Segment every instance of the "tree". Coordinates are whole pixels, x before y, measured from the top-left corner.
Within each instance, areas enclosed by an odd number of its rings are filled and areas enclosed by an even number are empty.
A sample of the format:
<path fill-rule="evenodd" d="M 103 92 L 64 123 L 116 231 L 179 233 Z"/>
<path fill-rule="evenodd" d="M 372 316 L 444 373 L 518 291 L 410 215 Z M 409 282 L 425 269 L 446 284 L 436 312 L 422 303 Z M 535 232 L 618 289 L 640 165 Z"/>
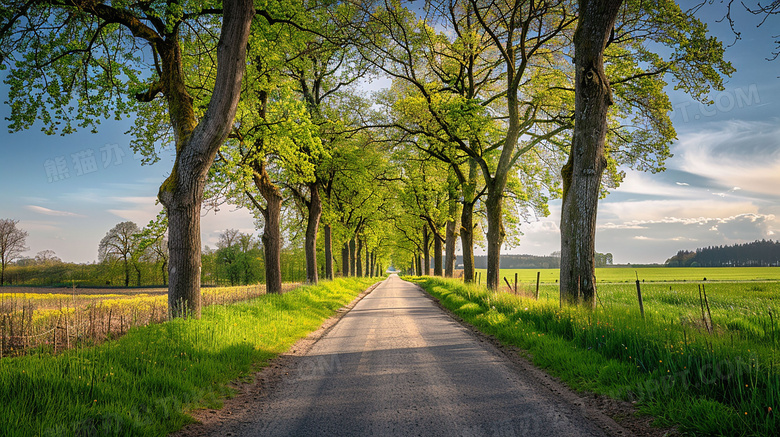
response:
<path fill-rule="evenodd" d="M 18 220 L 8 219 L 0 219 L 0 286 L 4 286 L 5 272 L 6 266 L 28 249 L 25 245 L 28 233 L 21 229 L 17 228 Z"/>
<path fill-rule="evenodd" d="M 137 234 L 141 231 L 134 222 L 126 221 L 118 224 L 110 230 L 106 234 L 99 244 L 98 251 L 98 257 L 100 262 L 112 262 L 121 261 L 123 265 L 125 277 L 124 283 L 125 287 L 129 286 L 130 274 L 130 265 L 134 261 L 134 254 L 138 253 L 139 241 Z"/>
<path fill-rule="evenodd" d="M 326 37 L 313 35 L 300 51 L 288 54 L 287 67 L 287 75 L 293 79 L 296 91 L 305 103 L 313 123 L 319 127 L 318 132 L 322 147 L 322 152 L 310 153 L 314 167 L 313 179 L 299 187 L 289 184 L 287 186 L 293 196 L 304 208 L 307 221 L 304 246 L 306 257 L 307 283 L 317 284 L 318 280 L 317 253 L 317 238 L 323 209 L 321 196 L 324 180 L 328 175 L 327 170 L 331 154 L 344 140 L 345 136 L 343 122 L 345 112 L 361 110 L 364 105 L 349 108 L 345 111 L 339 104 L 345 101 L 355 101 L 349 98 L 356 82 L 366 75 L 365 63 L 348 43 L 348 38 L 335 38 L 339 33 L 338 22 L 331 17 L 331 12 L 320 17 L 317 33 L 325 33 Z M 348 2 L 337 6 L 339 16 L 348 15 L 347 11 L 353 8 Z M 329 235 L 325 242 L 326 260 L 332 256 L 332 247 L 328 246 L 330 239 Z M 326 268 L 326 275 L 332 279 L 332 259 L 330 269 Z"/>
<path fill-rule="evenodd" d="M 35 257 L 36 263 L 43 265 L 57 264 L 63 262 L 60 258 L 56 256 L 56 253 L 52 250 L 46 249 L 48 250 L 39 251 Z"/>
<path fill-rule="evenodd" d="M 488 265 L 487 285 L 494 290 L 499 286 L 500 251 L 506 236 L 504 224 L 506 192 L 516 167 L 528 152 L 545 142 L 558 143 L 569 127 L 567 106 L 541 92 L 558 78 L 541 75 L 544 65 L 550 65 L 549 71 L 560 71 L 565 61 L 560 49 L 565 42 L 565 32 L 576 18 L 567 9 L 568 1 L 541 2 L 527 1 L 488 3 L 473 0 L 442 0 L 429 2 L 429 16 L 423 21 L 397 3 L 365 13 L 371 17 L 364 35 L 369 42 L 361 49 L 374 65 L 415 91 L 419 96 L 416 101 L 425 114 L 415 127 L 406 129 L 407 133 L 429 137 L 434 148 L 455 148 L 460 156 L 435 151 L 447 162 L 462 164 L 462 155 L 474 160 L 486 189 Z M 517 198 L 530 198 L 537 195 L 531 187 L 523 187 L 528 191 Z M 433 31 L 444 26 L 448 33 Z"/>
<path fill-rule="evenodd" d="M 683 12 L 674 1 L 668 0 L 652 3 L 628 1 L 622 9 L 620 0 L 580 0 L 577 30 L 574 35 L 575 83 L 574 133 L 568 161 L 562 168 L 563 198 L 561 221 L 561 258 L 560 281 L 561 303 L 579 303 L 591 307 L 595 306 L 595 236 L 598 200 L 609 181 L 601 180 L 605 171 L 614 173 L 620 163 L 636 168 L 654 171 L 663 170 L 663 161 L 669 155 L 668 147 L 676 134 L 667 115 L 670 108 L 667 97 L 663 92 L 663 75 L 668 73 L 677 80 L 677 86 L 697 98 L 703 98 L 711 88 L 722 89 L 722 75 L 728 75 L 734 70 L 723 58 L 723 48 L 720 42 L 706 35 L 706 27 L 689 12 Z M 666 60 L 645 46 L 647 40 L 666 45 L 672 51 Z M 647 60 L 644 65 L 625 61 L 634 57 Z M 609 109 L 614 104 L 620 112 L 610 114 Z M 633 117 L 632 122 L 626 123 L 627 114 Z"/>
<path fill-rule="evenodd" d="M 17 13 L 0 16 L 0 61 L 11 68 L 8 78 L 11 130 L 29 128 L 36 119 L 43 120 L 47 133 L 75 131 L 74 123 L 95 130 L 100 119 L 138 113 L 136 148 L 152 155 L 160 135 L 175 144 L 176 158 L 170 175 L 160 188 L 158 197 L 167 210 L 170 224 L 169 315 L 200 317 L 200 212 L 207 173 L 218 149 L 229 133 L 239 98 L 250 26 L 256 11 L 251 0 L 225 1 L 224 9 L 204 8 L 199 2 L 183 4 L 162 1 L 101 3 L 89 0 L 31 2 L 18 0 L 5 8 Z M 218 42 L 213 31 L 221 26 Z M 78 108 L 71 108 L 72 102 L 79 102 Z"/>
<path fill-rule="evenodd" d="M 575 57 L 575 125 L 570 158 L 563 171 L 563 198 L 561 226 L 561 250 L 562 254 L 560 274 L 561 302 L 578 303 L 580 298 L 587 303 L 595 305 L 595 247 L 596 209 L 601 188 L 601 178 L 607 163 L 604 151 L 608 127 L 606 111 L 613 102 L 610 84 L 604 69 L 604 51 L 609 41 L 622 0 L 580 0 L 578 25 L 574 35 Z"/>

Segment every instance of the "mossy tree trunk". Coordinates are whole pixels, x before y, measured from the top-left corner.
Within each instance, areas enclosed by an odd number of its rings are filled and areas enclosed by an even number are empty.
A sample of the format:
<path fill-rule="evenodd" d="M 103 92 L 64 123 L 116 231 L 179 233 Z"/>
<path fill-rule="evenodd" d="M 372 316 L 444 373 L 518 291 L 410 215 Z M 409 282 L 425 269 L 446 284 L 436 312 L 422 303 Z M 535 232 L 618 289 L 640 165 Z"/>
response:
<path fill-rule="evenodd" d="M 579 0 L 579 19 L 574 38 L 575 54 L 575 121 L 572 146 L 567 164 L 562 168 L 563 186 L 563 196 L 561 226 L 561 254 L 560 285 L 561 303 L 580 304 L 590 307 L 595 306 L 595 240 L 597 209 L 601 186 L 601 178 L 607 163 L 605 156 L 605 146 L 607 130 L 607 112 L 613 102 L 610 85 L 604 70 L 604 51 L 609 42 L 611 34 L 622 0 Z"/>

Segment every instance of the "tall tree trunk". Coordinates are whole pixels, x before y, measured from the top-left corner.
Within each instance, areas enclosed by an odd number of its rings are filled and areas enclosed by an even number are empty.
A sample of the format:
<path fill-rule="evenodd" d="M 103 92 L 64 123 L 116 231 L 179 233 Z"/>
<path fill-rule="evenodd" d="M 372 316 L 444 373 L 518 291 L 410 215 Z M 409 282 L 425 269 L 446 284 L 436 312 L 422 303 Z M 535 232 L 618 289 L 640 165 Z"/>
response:
<path fill-rule="evenodd" d="M 329 224 L 324 224 L 323 235 L 324 242 L 325 264 L 325 275 L 326 279 L 330 280 L 334 280 L 333 262 L 332 241 L 331 228 Z"/>
<path fill-rule="evenodd" d="M 607 129 L 607 113 L 612 101 L 610 85 L 604 71 L 603 52 L 608 43 L 622 0 L 579 0 L 579 19 L 574 38 L 575 54 L 575 120 L 572 146 L 567 164 L 562 168 L 563 184 L 563 197 L 561 223 L 561 256 L 560 283 L 561 303 L 582 304 L 592 308 L 595 304 L 595 239 L 597 210 L 602 175 L 607 163 L 604 152 Z"/>
<path fill-rule="evenodd" d="M 365 245 L 366 250 L 365 251 L 365 276 L 370 277 L 372 277 L 371 265 L 370 260 L 371 262 L 371 253 L 368 249 L 367 242 Z"/>
<path fill-rule="evenodd" d="M 456 222 L 460 211 L 460 204 L 459 199 L 462 189 L 462 185 L 455 174 L 451 170 L 448 180 L 448 219 L 446 223 L 445 234 L 445 246 L 444 277 L 453 278 L 456 260 L 456 247 L 459 227 Z M 459 170 L 458 174 L 462 175 Z"/>
<path fill-rule="evenodd" d="M 371 262 L 371 270 L 372 274 L 371 275 L 372 277 L 376 276 L 380 276 L 376 270 L 376 257 L 377 259 L 376 250 L 372 251 Z"/>
<path fill-rule="evenodd" d="M 307 283 L 312 284 L 318 284 L 317 253 L 317 237 L 322 209 L 322 205 L 319 190 L 319 183 L 315 182 L 309 184 L 310 198 L 308 205 L 308 219 L 305 240 L 306 271 L 307 275 Z"/>
<path fill-rule="evenodd" d="M 357 248 L 355 253 L 356 269 L 356 277 L 363 277 L 362 261 L 361 256 L 362 258 L 363 240 L 357 237 Z"/>
<path fill-rule="evenodd" d="M 451 278 L 454 274 L 456 259 L 456 247 L 458 235 L 456 231 L 457 227 L 455 219 L 447 220 L 445 239 L 445 256 L 444 267 L 445 277 Z"/>
<path fill-rule="evenodd" d="M 469 165 L 468 178 L 461 176 L 463 199 L 463 204 L 461 212 L 461 224 L 460 228 L 461 242 L 463 254 L 464 276 L 463 278 L 465 283 L 470 283 L 474 281 L 475 277 L 474 254 L 474 235 L 473 212 L 477 199 L 478 162 L 473 158 L 468 161 Z"/>
<path fill-rule="evenodd" d="M 192 202 L 189 207 L 173 208 L 168 207 L 167 213 L 169 224 L 169 268 L 168 272 L 169 284 L 169 294 L 168 299 L 170 317 L 199 317 L 201 305 L 200 288 L 200 253 L 201 249 L 200 228 L 200 203 Z M 191 256 L 197 252 L 198 256 Z"/>
<path fill-rule="evenodd" d="M 421 254 L 417 253 L 415 256 L 416 266 L 416 275 L 418 276 L 422 276 L 423 274 L 423 257 Z"/>
<path fill-rule="evenodd" d="M 266 293 L 282 293 L 281 254 L 281 235 L 280 228 L 282 196 L 280 195 L 266 197 L 266 214 L 264 214 L 265 224 L 261 240 L 263 244 L 265 260 L 266 288 Z"/>
<path fill-rule="evenodd" d="M 354 235 L 349 242 L 349 248 L 350 270 L 350 276 L 356 276 L 356 243 Z"/>
<path fill-rule="evenodd" d="M 422 231 L 423 256 L 424 262 L 421 271 L 421 275 L 430 275 L 430 243 L 429 239 L 428 226 L 424 224 Z"/>
<path fill-rule="evenodd" d="M 494 187 L 487 195 L 486 205 L 488 227 L 487 238 L 487 267 L 486 282 L 489 289 L 493 290 L 497 290 L 499 286 L 500 266 L 500 250 L 505 236 L 502 213 L 503 195 L 503 187 L 500 191 Z"/>
<path fill-rule="evenodd" d="M 475 277 L 474 258 L 474 236 L 473 213 L 474 203 L 466 202 L 463 206 L 461 213 L 461 225 L 460 234 L 463 256 L 464 274 L 463 278 L 465 283 L 469 283 L 473 282 Z"/>
<path fill-rule="evenodd" d="M 349 243 L 345 242 L 342 247 L 341 254 L 342 252 L 342 277 L 350 277 L 350 263 L 349 258 L 350 252 L 349 247 Z"/>
<path fill-rule="evenodd" d="M 176 143 L 176 158 L 171 174 L 161 186 L 158 197 L 167 210 L 169 221 L 169 272 L 168 305 L 170 317 L 201 317 L 200 279 L 201 273 L 200 214 L 207 173 L 214 159 L 218 149 L 228 136 L 239 100 L 241 85 L 246 66 L 246 51 L 251 22 L 255 12 L 253 2 L 249 0 L 225 1 L 220 39 L 217 50 L 217 70 L 213 93 L 203 117 L 197 122 L 192 100 L 186 89 L 180 48 L 177 41 L 167 41 L 157 44 L 162 72 L 159 83 L 165 96 Z"/>
<path fill-rule="evenodd" d="M 434 275 L 441 277 L 443 272 L 442 269 L 442 261 L 443 263 L 442 251 L 443 247 L 442 246 L 443 241 L 438 233 L 434 233 Z"/>

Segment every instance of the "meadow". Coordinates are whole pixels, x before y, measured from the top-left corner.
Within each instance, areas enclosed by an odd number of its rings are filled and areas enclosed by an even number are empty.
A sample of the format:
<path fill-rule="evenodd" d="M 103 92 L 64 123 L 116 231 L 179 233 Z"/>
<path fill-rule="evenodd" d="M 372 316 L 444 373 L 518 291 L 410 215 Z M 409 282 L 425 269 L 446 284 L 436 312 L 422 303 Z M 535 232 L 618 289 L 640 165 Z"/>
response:
<path fill-rule="evenodd" d="M 350 278 L 324 282 L 316 286 L 302 286 L 283 294 L 263 295 L 246 302 L 205 306 L 201 320 L 182 319 L 131 328 L 123 337 L 92 347 L 78 347 L 56 354 L 43 350 L 22 356 L 0 359 L 0 436 L 32 436 L 112 435 L 153 436 L 165 435 L 192 421 L 186 412 L 199 407 L 218 407 L 221 399 L 231 394 L 228 383 L 257 369 L 312 331 L 376 280 L 368 278 Z"/>
<path fill-rule="evenodd" d="M 559 307 L 557 284 L 541 284 L 539 301 L 534 299 L 536 274 L 520 283 L 516 294 L 505 286 L 497 294 L 477 285 L 465 285 L 459 281 L 428 277 L 412 278 L 450 310 L 477 328 L 503 342 L 521 347 L 532 361 L 578 390 L 593 392 L 636 403 L 641 412 L 654 416 L 658 425 L 667 426 L 676 425 L 682 432 L 697 435 L 775 435 L 780 426 L 777 410 L 780 406 L 780 326 L 777 319 L 780 286 L 778 282 L 760 280 L 769 273 L 764 269 L 654 269 L 662 282 L 641 282 L 645 313 L 643 320 L 638 307 L 635 280 L 620 281 L 618 272 L 598 287 L 597 307 L 593 310 Z M 708 281 L 691 282 L 693 277 L 680 274 L 679 270 L 696 270 L 695 275 L 706 274 Z M 707 300 L 699 292 L 700 285 L 705 288 Z"/>

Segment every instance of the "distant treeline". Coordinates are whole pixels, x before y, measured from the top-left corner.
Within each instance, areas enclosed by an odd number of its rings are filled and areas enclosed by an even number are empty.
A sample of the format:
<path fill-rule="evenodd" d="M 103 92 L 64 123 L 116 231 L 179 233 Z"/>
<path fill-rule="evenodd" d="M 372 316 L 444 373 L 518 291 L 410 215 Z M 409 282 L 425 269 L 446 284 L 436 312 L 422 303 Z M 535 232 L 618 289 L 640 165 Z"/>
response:
<path fill-rule="evenodd" d="M 5 285 L 41 286 L 50 287 L 123 287 L 125 274 L 122 263 L 116 260 L 85 264 L 70 263 L 59 261 L 37 262 L 32 259 L 23 259 L 8 266 L 5 275 Z M 261 251 L 254 248 L 245 251 L 231 247 L 205 250 L 202 256 L 202 285 L 226 286 L 265 283 L 264 264 Z M 131 275 L 129 285 L 135 287 L 158 287 L 167 286 L 167 269 L 159 263 L 138 261 L 133 261 L 130 266 Z M 303 250 L 299 248 L 282 249 L 282 278 L 284 282 L 305 282 L 305 263 Z"/>
<path fill-rule="evenodd" d="M 527 268 L 550 269 L 560 268 L 560 256 L 557 252 L 547 256 L 541 256 L 522 254 L 524 255 L 515 255 L 509 254 L 501 255 L 500 262 L 500 268 L 505 269 L 522 269 Z M 603 267 L 613 264 L 613 255 L 609 253 L 604 254 L 600 253 L 596 253 L 596 267 Z M 487 269 L 487 256 L 474 256 L 475 268 L 480 269 Z M 457 256 L 457 264 L 458 268 L 462 268 L 462 256 Z"/>
<path fill-rule="evenodd" d="M 665 262 L 665 266 L 674 267 L 747 267 L 776 266 L 780 265 L 780 242 L 775 242 L 771 240 L 758 240 L 750 243 L 738 244 L 730 246 L 712 246 L 691 251 L 682 250 Z"/>

